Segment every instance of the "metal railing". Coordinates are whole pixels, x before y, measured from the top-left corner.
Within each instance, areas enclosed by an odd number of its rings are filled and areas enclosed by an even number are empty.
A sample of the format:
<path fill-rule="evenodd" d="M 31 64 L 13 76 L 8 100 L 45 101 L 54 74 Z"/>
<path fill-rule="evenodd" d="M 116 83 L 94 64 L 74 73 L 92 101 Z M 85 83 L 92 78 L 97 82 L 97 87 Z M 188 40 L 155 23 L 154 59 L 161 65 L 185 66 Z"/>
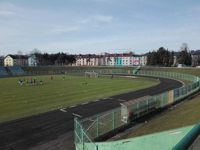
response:
<path fill-rule="evenodd" d="M 151 111 L 154 110 L 165 107 L 172 104 L 177 102 L 197 91 L 198 91 L 200 86 L 199 78 L 195 76 L 187 74 L 174 73 L 170 72 L 143 71 L 138 71 L 136 75 L 161 77 L 177 79 L 190 81 L 191 83 L 182 87 L 172 90 L 156 95 L 153 96 L 151 100 L 147 99 L 143 101 L 139 101 L 132 104 L 131 109 L 134 113 L 133 120 L 141 117 L 145 115 Z M 74 123 L 75 125 L 74 131 L 75 135 L 75 141 L 76 149 L 79 150 L 89 150 L 98 149 L 98 146 L 94 143 L 95 139 L 101 136 L 118 128 L 128 124 L 127 122 L 123 121 L 121 113 L 121 107 L 108 111 L 82 120 L 80 120 L 76 118 Z M 127 73 L 129 73 L 126 69 L 126 71 L 118 72 L 120 71 L 116 72 L 122 74 Z M 105 69 L 104 71 L 99 71 L 99 73 L 105 73 Z M 114 72 L 112 71 L 112 73 L 116 73 Z"/>

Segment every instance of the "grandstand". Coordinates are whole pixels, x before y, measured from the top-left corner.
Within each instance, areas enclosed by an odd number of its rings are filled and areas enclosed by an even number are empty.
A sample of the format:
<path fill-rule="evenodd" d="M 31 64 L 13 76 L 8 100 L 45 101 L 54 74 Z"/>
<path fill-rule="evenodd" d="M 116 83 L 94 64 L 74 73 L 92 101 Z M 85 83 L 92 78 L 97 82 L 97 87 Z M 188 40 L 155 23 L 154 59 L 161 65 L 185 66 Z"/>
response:
<path fill-rule="evenodd" d="M 8 76 L 8 73 L 4 67 L 0 67 L 0 76 Z"/>
<path fill-rule="evenodd" d="M 13 76 L 26 75 L 26 73 L 22 68 L 17 66 L 12 66 L 14 67 L 9 67 L 7 68 L 8 70 Z"/>

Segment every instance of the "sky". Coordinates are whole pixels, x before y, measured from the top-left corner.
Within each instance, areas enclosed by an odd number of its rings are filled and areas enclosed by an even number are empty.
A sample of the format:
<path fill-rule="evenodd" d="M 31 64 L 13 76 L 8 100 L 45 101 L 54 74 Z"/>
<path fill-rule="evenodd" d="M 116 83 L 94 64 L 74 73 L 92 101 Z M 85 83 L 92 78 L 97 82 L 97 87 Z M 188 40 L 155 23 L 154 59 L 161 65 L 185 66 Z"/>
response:
<path fill-rule="evenodd" d="M 182 43 L 187 43 L 191 50 L 200 49 L 200 0 L 0 0 L 0 55 L 13 54 L 20 51 L 26 54 L 36 48 L 43 52 L 55 53 L 56 52 L 64 52 L 74 54 L 79 54 L 109 52 L 109 53 L 133 51 L 134 52 L 140 54 L 153 50 L 155 50 L 162 46 L 171 50 L 178 51 L 180 48 Z"/>

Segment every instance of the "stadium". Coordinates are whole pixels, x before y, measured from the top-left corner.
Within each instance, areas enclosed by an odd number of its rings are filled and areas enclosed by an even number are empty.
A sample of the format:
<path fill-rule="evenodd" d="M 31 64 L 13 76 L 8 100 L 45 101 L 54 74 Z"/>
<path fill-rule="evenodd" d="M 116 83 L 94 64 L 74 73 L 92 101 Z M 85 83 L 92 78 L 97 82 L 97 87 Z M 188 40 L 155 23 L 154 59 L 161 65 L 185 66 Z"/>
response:
<path fill-rule="evenodd" d="M 1 98 L 0 135 L 0 149 L 18 149 L 22 150 L 31 149 L 65 149 L 88 150 L 133 149 L 152 149 L 156 150 L 161 149 L 165 150 L 170 149 L 176 150 L 191 149 L 198 149 L 199 143 L 200 126 L 198 124 L 200 117 L 198 114 L 199 106 L 199 98 L 198 94 L 199 88 L 199 73 L 198 69 L 187 68 L 179 69 L 175 68 L 137 67 L 0 67 Z"/>
<path fill-rule="evenodd" d="M 178 0 L 174 1 L 160 0 L 0 0 L 0 150 L 200 150 L 200 48 L 199 44 L 200 30 L 200 0 Z"/>

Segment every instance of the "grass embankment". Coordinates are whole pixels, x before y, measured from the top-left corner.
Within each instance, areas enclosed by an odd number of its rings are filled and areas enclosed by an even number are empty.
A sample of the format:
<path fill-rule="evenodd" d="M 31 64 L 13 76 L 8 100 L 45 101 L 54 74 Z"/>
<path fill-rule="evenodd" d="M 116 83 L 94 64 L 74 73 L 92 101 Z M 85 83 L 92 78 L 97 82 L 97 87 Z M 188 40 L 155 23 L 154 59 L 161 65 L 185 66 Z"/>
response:
<path fill-rule="evenodd" d="M 193 125 L 199 122 L 200 120 L 200 96 L 197 97 L 189 101 L 186 101 L 180 105 L 179 105 L 173 109 L 169 109 L 161 114 L 162 115 L 157 116 L 149 121 L 141 127 L 124 137 L 128 138 L 133 137 L 140 136 L 153 133 L 167 130 L 171 129 L 178 128 L 190 125 Z"/>
<path fill-rule="evenodd" d="M 38 83 L 37 85 L 29 85 L 25 84 L 21 87 L 18 83 L 18 80 L 20 77 L 14 78 L 0 78 L 0 122 L 6 121 L 27 116 L 52 110 L 77 104 L 91 100 L 109 96 L 129 91 L 132 91 L 149 87 L 158 84 L 158 81 L 141 78 L 132 79 L 118 78 L 114 78 L 112 79 L 104 77 L 98 78 L 87 78 L 79 76 L 65 76 L 64 80 L 62 76 L 54 76 L 54 80 L 50 80 L 50 76 L 36 76 L 38 82 L 41 78 L 44 82 L 43 86 Z M 21 77 L 22 79 L 26 79 L 31 77 Z"/>
<path fill-rule="evenodd" d="M 170 109 L 162 113 L 149 121 L 136 130 L 135 130 L 124 137 L 124 138 L 128 138 L 133 137 L 140 136 L 153 133 L 167 130 L 171 129 L 178 128 L 190 125 L 193 125 L 199 122 L 200 120 L 200 96 L 198 96 L 188 101 L 186 101 L 180 104 L 173 109 Z M 147 69 L 158 71 L 166 71 L 183 73 L 197 75 L 195 76 L 200 76 L 200 69 L 192 68 L 144 68 L 142 69 L 149 70 Z"/>

